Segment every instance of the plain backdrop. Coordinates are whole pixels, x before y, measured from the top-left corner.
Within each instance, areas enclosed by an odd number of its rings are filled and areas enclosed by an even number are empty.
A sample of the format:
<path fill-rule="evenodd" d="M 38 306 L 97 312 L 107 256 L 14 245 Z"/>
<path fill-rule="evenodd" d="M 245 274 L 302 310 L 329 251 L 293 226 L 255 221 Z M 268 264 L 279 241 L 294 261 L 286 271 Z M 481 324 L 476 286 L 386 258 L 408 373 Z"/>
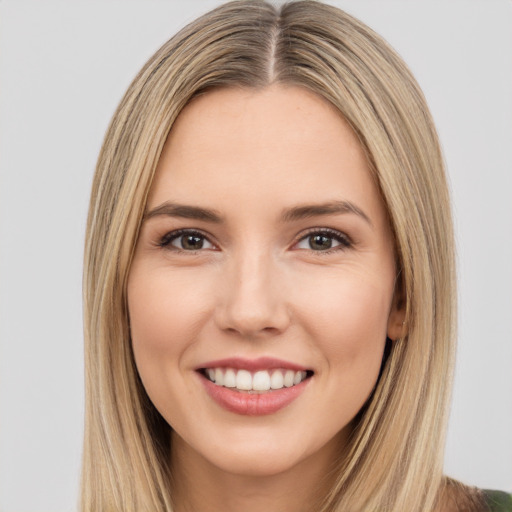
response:
<path fill-rule="evenodd" d="M 5 0 L 0 3 L 0 171 L 0 512 L 75 511 L 79 477 L 83 414 L 83 373 L 81 299 L 81 270 L 86 210 L 95 161 L 107 124 L 126 87 L 147 58 L 181 26 L 220 2 L 212 0 L 181 1 L 147 0 L 62 0 Z M 389 41 L 409 64 L 425 92 L 439 130 L 452 188 L 457 233 L 460 293 L 459 349 L 453 404 L 446 455 L 446 472 L 469 484 L 512 491 L 512 3 L 508 0 L 342 0 L 330 2 L 361 18 Z"/>

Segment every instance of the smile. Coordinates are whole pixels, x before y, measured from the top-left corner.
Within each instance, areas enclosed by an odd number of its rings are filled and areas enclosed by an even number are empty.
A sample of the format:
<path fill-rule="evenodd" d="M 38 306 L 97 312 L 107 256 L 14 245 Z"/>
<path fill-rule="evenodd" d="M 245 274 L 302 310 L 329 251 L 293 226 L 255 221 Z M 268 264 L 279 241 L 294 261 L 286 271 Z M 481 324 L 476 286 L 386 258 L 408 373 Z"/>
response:
<path fill-rule="evenodd" d="M 280 368 L 269 370 L 261 370 L 253 372 L 243 369 L 215 367 L 202 369 L 203 375 L 216 385 L 236 390 L 241 392 L 256 393 L 262 393 L 274 390 L 279 390 L 285 388 L 290 388 L 299 384 L 307 378 L 312 375 L 312 371 L 307 371 L 299 370 L 295 371 L 290 369 Z"/>
<path fill-rule="evenodd" d="M 255 416 L 273 414 L 286 407 L 299 398 L 313 379 L 314 372 L 300 365 L 285 361 L 266 357 L 254 359 L 229 358 L 205 363 L 196 369 L 207 395 L 217 404 L 227 411 L 240 415 Z"/>

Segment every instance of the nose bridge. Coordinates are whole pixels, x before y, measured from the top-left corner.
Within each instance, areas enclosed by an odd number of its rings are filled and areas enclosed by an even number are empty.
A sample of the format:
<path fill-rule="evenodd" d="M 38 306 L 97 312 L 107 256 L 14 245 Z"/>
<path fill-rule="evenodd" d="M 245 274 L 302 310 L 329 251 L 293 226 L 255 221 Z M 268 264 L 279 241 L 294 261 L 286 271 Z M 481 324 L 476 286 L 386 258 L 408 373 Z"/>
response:
<path fill-rule="evenodd" d="M 219 306 L 219 319 L 221 328 L 252 336 L 264 332 L 275 332 L 285 330 L 289 320 L 286 306 L 282 292 L 279 268 L 276 259 L 268 249 L 254 249 L 246 248 L 234 256 L 226 269 L 227 273 L 224 290 Z"/>

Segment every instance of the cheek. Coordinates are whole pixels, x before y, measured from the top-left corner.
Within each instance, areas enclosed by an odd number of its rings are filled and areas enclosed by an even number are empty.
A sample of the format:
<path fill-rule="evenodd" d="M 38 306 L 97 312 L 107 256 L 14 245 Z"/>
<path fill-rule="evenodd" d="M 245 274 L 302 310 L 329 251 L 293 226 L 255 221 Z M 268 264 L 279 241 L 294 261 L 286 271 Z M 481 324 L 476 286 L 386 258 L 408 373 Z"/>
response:
<path fill-rule="evenodd" d="M 168 270 L 154 269 L 136 266 L 131 272 L 128 287 L 128 306 L 133 339 L 150 344 L 162 349 L 176 344 L 182 337 L 182 333 L 197 328 L 201 320 L 201 312 L 207 309 L 207 298 L 209 294 L 207 281 L 188 274 Z"/>
<path fill-rule="evenodd" d="M 199 288 L 196 280 L 192 281 L 187 276 L 174 272 L 163 272 L 143 266 L 133 266 L 128 284 L 128 304 L 132 344 L 136 365 L 145 388 L 156 406 L 159 401 L 158 396 L 170 393 L 179 383 L 179 369 L 185 365 L 187 353 L 191 350 L 204 321 L 207 308 L 204 298 L 208 295 L 207 290 Z"/>
<path fill-rule="evenodd" d="M 329 331 L 334 335 L 343 333 L 345 337 L 352 338 L 360 336 L 364 332 L 385 337 L 388 318 L 392 297 L 392 285 L 379 278 L 372 279 L 372 275 L 355 272 L 344 271 L 336 273 L 331 273 L 326 277 L 309 276 L 310 282 L 303 282 L 296 299 L 302 303 L 302 311 L 310 316 L 311 320 L 316 319 L 315 323 L 328 337 Z"/>
<path fill-rule="evenodd" d="M 322 391 L 322 401 L 319 401 L 318 409 L 308 420 L 311 432 L 322 431 L 333 437 L 337 432 L 349 432 L 348 427 L 369 398 L 377 382 L 382 361 L 386 337 L 387 318 L 391 301 L 392 287 L 381 280 L 372 279 L 370 272 L 362 273 L 352 269 L 345 268 L 337 272 L 331 272 L 324 278 L 320 275 L 304 277 L 300 293 L 294 295 L 297 306 L 298 321 L 307 331 L 307 338 L 318 355 L 318 371 L 316 377 L 318 386 Z"/>
<path fill-rule="evenodd" d="M 365 380 L 377 379 L 386 337 L 388 316 L 392 297 L 392 285 L 372 278 L 370 273 L 362 274 L 355 272 L 341 272 L 324 279 L 316 279 L 314 285 L 305 283 L 301 289 L 309 292 L 301 292 L 301 297 L 296 300 L 301 303 L 301 322 L 308 330 L 309 337 L 323 354 L 330 369 L 338 372 L 339 378 L 344 380 L 344 385 L 352 386 L 352 382 L 359 386 Z"/>

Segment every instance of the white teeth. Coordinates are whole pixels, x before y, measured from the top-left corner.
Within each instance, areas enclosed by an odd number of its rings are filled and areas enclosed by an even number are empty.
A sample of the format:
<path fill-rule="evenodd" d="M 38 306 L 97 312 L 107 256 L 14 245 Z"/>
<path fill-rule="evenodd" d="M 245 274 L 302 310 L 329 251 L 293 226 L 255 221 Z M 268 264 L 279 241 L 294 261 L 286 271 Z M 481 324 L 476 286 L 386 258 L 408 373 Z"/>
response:
<path fill-rule="evenodd" d="M 205 374 L 209 380 L 213 382 L 217 385 L 236 389 L 242 391 L 253 391 L 262 392 L 281 389 L 284 387 L 291 387 L 300 383 L 307 377 L 307 371 L 297 371 L 281 369 L 277 369 L 270 371 L 262 370 L 258 371 L 253 374 L 246 370 L 238 370 L 231 368 L 218 368 L 207 368 Z"/>
<path fill-rule="evenodd" d="M 285 387 L 289 387 L 293 386 L 295 373 L 291 370 L 287 370 L 284 376 L 284 385 Z"/>
<path fill-rule="evenodd" d="M 224 386 L 232 388 L 236 387 L 236 375 L 234 370 L 229 368 L 230 369 L 227 369 L 224 375 Z"/>
<path fill-rule="evenodd" d="M 270 379 L 270 388 L 273 389 L 281 389 L 284 385 L 284 379 L 283 375 L 281 371 L 274 371 Z"/>
<path fill-rule="evenodd" d="M 254 374 L 252 388 L 254 390 L 261 391 L 265 391 L 270 389 L 271 385 L 271 380 L 268 371 L 259 371 Z"/>
<path fill-rule="evenodd" d="M 224 384 L 224 380 L 223 373 L 221 368 L 216 368 L 215 371 L 215 381 L 218 385 L 223 386 Z"/>
<path fill-rule="evenodd" d="M 250 372 L 246 370 L 239 370 L 236 377 L 236 387 L 241 390 L 249 390 L 253 389 L 252 386 L 252 376 Z"/>

